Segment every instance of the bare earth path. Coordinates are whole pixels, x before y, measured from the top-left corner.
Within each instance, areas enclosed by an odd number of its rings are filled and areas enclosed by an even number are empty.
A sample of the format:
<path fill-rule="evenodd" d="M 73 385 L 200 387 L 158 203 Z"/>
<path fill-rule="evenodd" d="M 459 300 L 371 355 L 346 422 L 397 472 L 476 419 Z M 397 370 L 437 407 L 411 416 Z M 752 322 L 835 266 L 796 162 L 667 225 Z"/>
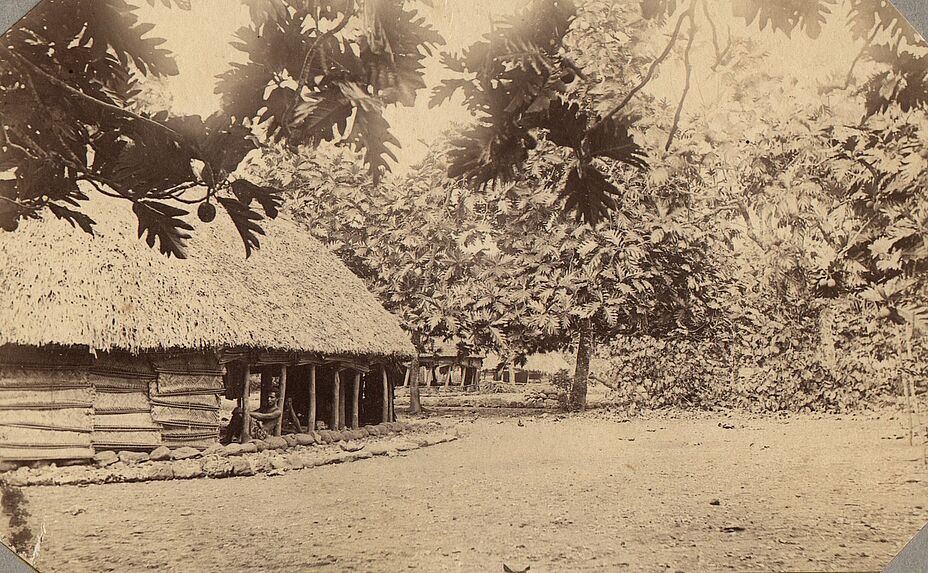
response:
<path fill-rule="evenodd" d="M 821 571 L 880 570 L 928 520 L 928 476 L 917 449 L 906 445 L 900 419 L 794 417 L 786 419 L 719 416 L 638 419 L 624 424 L 594 417 L 564 419 L 536 418 L 464 421 L 465 438 L 395 458 L 379 457 L 354 463 L 297 471 L 281 476 L 26 489 L 35 523 L 44 519 L 48 535 L 38 565 L 43 572 L 158 571 L 220 572 L 321 571 L 451 571 L 500 572 L 504 563 L 521 568 L 530 564 L 532 573 L 575 571 Z"/>

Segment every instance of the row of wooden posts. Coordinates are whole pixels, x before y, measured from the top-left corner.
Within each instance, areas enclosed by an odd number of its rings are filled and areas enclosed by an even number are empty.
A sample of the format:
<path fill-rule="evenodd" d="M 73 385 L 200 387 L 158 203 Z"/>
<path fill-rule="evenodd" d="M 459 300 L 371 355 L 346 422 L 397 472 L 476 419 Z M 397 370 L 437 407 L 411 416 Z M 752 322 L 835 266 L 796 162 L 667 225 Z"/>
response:
<path fill-rule="evenodd" d="M 446 375 L 442 373 L 436 373 L 436 370 L 441 369 L 440 364 L 433 367 L 420 366 L 419 378 L 419 385 L 428 387 L 433 385 L 437 386 L 442 384 L 446 387 L 454 385 L 458 385 L 462 387 L 466 386 L 468 366 L 456 365 L 449 367 Z M 407 366 L 403 386 L 408 387 L 410 379 L 410 368 Z M 478 368 L 477 371 L 472 378 L 471 385 L 479 383 L 480 372 Z M 439 380 L 439 376 L 443 376 L 443 380 Z"/>
<path fill-rule="evenodd" d="M 283 364 L 280 367 L 280 387 L 276 411 L 265 413 L 251 412 L 249 400 L 250 392 L 250 377 L 249 368 L 244 368 L 244 377 L 242 406 L 243 422 L 241 441 L 243 443 L 251 439 L 251 418 L 265 421 L 276 420 L 274 436 L 281 435 L 285 415 L 288 409 L 295 423 L 296 416 L 291 403 L 286 400 L 287 380 L 287 365 Z M 341 429 L 347 427 L 345 405 L 348 386 L 341 383 L 342 372 L 353 371 L 353 376 L 351 381 L 352 405 L 350 428 L 357 429 L 360 425 L 360 415 L 359 411 L 362 374 L 360 370 L 335 367 L 334 372 L 334 381 L 332 391 L 332 406 L 329 424 L 330 429 Z M 314 431 L 317 409 L 316 364 L 309 364 L 309 399 L 307 415 L 307 431 Z M 392 421 L 393 404 L 386 367 L 381 365 L 382 389 L 382 421 Z"/>

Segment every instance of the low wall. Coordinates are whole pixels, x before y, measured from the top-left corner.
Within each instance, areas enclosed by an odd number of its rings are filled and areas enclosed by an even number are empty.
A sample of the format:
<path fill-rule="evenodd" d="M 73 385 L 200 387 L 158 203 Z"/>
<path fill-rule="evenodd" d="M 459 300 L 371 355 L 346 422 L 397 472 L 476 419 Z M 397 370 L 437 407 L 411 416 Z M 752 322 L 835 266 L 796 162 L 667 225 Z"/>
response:
<path fill-rule="evenodd" d="M 260 474 L 276 475 L 288 471 L 323 465 L 356 461 L 384 455 L 391 456 L 404 452 L 455 440 L 459 437 L 433 422 L 412 424 L 400 422 L 388 422 L 355 430 L 332 431 L 326 430 L 309 434 L 290 435 L 223 446 L 216 444 L 204 450 L 185 446 L 173 449 L 161 446 L 150 453 L 125 451 L 117 453 L 109 451 L 99 453 L 85 464 L 56 467 L 54 463 L 25 465 L 0 474 L 0 480 L 12 486 L 78 485 L 200 478 L 222 478 Z"/>
<path fill-rule="evenodd" d="M 77 364 L 62 364 L 55 368 L 34 364 L 0 364 L 0 460 L 34 460 L 90 458 L 94 455 L 92 443 L 94 390 L 86 366 Z"/>
<path fill-rule="evenodd" d="M 119 354 L 101 354 L 95 357 L 86 352 L 23 348 L 11 350 L 6 347 L 0 355 L 0 460 L 9 461 L 86 459 L 103 450 L 123 450 L 150 451 L 162 445 L 206 447 L 218 442 L 220 394 L 223 389 L 223 369 L 211 355 L 204 353 L 168 356 L 163 354 L 135 356 Z"/>

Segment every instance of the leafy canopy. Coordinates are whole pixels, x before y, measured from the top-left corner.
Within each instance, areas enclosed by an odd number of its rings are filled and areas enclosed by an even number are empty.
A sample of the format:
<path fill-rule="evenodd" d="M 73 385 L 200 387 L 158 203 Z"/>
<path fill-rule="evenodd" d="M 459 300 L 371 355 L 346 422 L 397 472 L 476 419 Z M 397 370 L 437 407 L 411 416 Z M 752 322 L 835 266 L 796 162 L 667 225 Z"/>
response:
<path fill-rule="evenodd" d="M 123 0 L 49 0 L 11 29 L 0 52 L 0 118 L 3 124 L 0 164 L 7 177 L 0 181 L 0 227 L 13 231 L 21 218 L 38 218 L 44 209 L 92 234 L 95 222 L 79 209 L 91 189 L 132 202 L 140 236 L 169 256 L 183 257 L 190 230 L 188 205 L 197 205 L 197 216 L 209 223 L 216 215 L 215 203 L 234 221 L 249 255 L 259 244 L 262 217 L 275 217 L 280 203 L 279 191 L 242 180 L 237 171 L 244 158 L 270 141 L 297 147 L 337 139 L 363 150 L 375 182 L 386 168 L 396 142 L 382 113 L 387 104 L 411 105 L 422 86 L 422 60 L 441 39 L 403 0 L 327 1 L 248 0 L 253 24 L 239 31 L 236 46 L 248 54 L 248 64 L 236 65 L 220 77 L 216 90 L 222 94 L 222 107 L 209 117 L 179 116 L 135 102 L 144 79 L 177 75 L 177 66 L 160 39 L 148 35 L 154 26 L 139 22 L 135 7 Z M 161 0 L 167 6 L 189 9 L 187 0 Z"/>
<path fill-rule="evenodd" d="M 538 132 L 545 133 L 549 141 L 572 151 L 574 159 L 560 192 L 567 210 L 576 214 L 579 220 L 595 224 L 604 218 L 621 192 L 602 174 L 597 160 L 605 159 L 643 168 L 647 166 L 643 151 L 629 134 L 632 118 L 616 115 L 600 116 L 586 105 L 570 98 L 569 86 L 584 74 L 565 54 L 564 39 L 576 17 L 576 8 L 570 0 L 538 0 L 523 11 L 498 23 L 484 39 L 467 48 L 461 57 L 443 53 L 443 62 L 458 76 L 445 80 L 434 89 L 430 105 L 438 105 L 449 99 L 460 89 L 465 104 L 477 121 L 453 139 L 448 174 L 454 178 L 461 177 L 480 187 L 497 182 L 507 183 L 517 180 L 531 152 L 536 149 Z"/>
<path fill-rule="evenodd" d="M 279 191 L 250 182 L 238 171 L 245 157 L 269 144 L 312 148 L 322 142 L 340 142 L 360 151 L 374 183 L 384 175 L 398 143 L 382 113 L 387 105 L 412 105 L 423 86 L 424 61 L 443 40 L 405 0 L 248 0 L 252 23 L 238 31 L 235 46 L 248 56 L 245 63 L 232 65 L 217 81 L 222 108 L 209 117 L 180 117 L 138 103 L 142 81 L 178 73 L 173 58 L 125 0 L 49 0 L 8 33 L 0 64 L 0 119 L 4 125 L 0 159 L 6 177 L 0 180 L 0 226 L 12 231 L 20 218 L 36 218 L 45 209 L 90 233 L 95 223 L 79 209 L 91 189 L 131 201 L 141 236 L 166 254 L 182 257 L 191 226 L 185 220 L 192 205 L 205 222 L 216 217 L 216 204 L 236 223 L 247 253 L 259 246 L 262 218 L 276 216 L 280 202 Z M 657 58 L 614 59 L 609 82 L 595 62 L 628 53 L 628 44 L 611 40 L 592 54 L 582 36 L 595 36 L 570 0 L 535 0 L 522 13 L 499 22 L 489 34 L 459 55 L 443 53 L 440 60 L 454 75 L 433 90 L 431 103 L 436 106 L 459 93 L 476 120 L 454 139 L 448 174 L 481 187 L 518 181 L 543 139 L 569 152 L 572 161 L 550 173 L 558 204 L 584 223 L 602 223 L 620 206 L 623 190 L 611 174 L 616 166 L 646 167 L 645 148 L 638 134 L 654 125 L 654 109 L 634 103 L 662 63 L 683 43 L 688 85 L 691 73 L 690 48 L 699 34 L 711 35 L 718 66 L 732 59 L 737 47 L 722 45 L 705 0 L 642 0 L 637 21 L 606 19 L 618 39 L 624 32 L 633 42 L 659 36 L 660 23 L 672 18 L 671 36 Z M 922 109 L 928 98 L 926 44 L 886 3 L 879 0 L 848 0 L 850 30 L 865 44 L 860 56 L 880 68 L 861 88 L 869 117 L 898 108 L 904 112 Z M 837 0 L 732 0 L 732 13 L 758 28 L 817 37 L 828 18 L 840 17 Z M 663 151 L 649 148 L 663 174 L 681 119 L 687 89 L 676 108 Z M 636 5 L 589 1 L 583 4 L 584 11 L 625 12 Z M 186 9 L 186 0 L 160 0 L 165 5 Z M 695 26 L 700 5 L 710 26 Z"/>

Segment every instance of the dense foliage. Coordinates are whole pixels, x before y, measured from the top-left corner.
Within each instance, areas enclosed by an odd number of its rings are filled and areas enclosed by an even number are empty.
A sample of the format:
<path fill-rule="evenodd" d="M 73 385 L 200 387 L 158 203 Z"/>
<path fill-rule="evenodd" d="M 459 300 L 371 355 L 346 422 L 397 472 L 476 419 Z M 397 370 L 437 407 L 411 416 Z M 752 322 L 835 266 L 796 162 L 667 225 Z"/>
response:
<path fill-rule="evenodd" d="M 311 158 L 279 149 L 249 164 L 248 171 L 269 183 L 289 187 L 286 208 L 307 224 L 308 231 L 329 246 L 356 274 L 364 278 L 386 307 L 398 316 L 422 350 L 433 340 L 460 336 L 471 326 L 466 317 L 474 297 L 476 267 L 480 260 L 479 235 L 482 223 L 474 215 L 473 193 L 463 186 L 449 184 L 433 159 L 428 160 L 403 179 L 374 186 L 360 167 L 360 158 L 348 150 L 324 146 Z"/>
<path fill-rule="evenodd" d="M 646 391 L 646 404 L 746 403 L 752 394 L 763 409 L 844 408 L 893 385 L 899 372 L 903 322 L 918 326 L 923 315 L 921 190 L 924 173 L 919 116 L 897 103 L 882 112 L 869 105 L 872 78 L 861 85 L 831 86 L 825 101 L 804 97 L 799 86 L 764 72 L 762 53 L 747 41 L 736 41 L 717 53 L 716 73 L 738 98 L 686 114 L 642 89 L 673 50 L 665 49 L 653 60 L 654 26 L 630 4 L 589 1 L 569 17 L 569 24 L 539 30 L 505 24 L 459 59 L 444 59 L 462 74 L 436 90 L 439 99 L 459 88 L 479 121 L 454 135 L 408 176 L 373 187 L 351 156 L 290 155 L 291 165 L 273 155 L 259 180 L 295 189 L 289 204 L 402 318 L 422 350 L 437 339 L 457 339 L 463 350 L 494 349 L 511 361 L 534 351 L 573 347 L 578 353 L 578 377 L 597 343 L 617 355 L 615 379 L 636 371 Z M 636 157 L 646 152 L 657 166 L 645 174 L 635 162 L 588 157 L 589 164 L 610 188 L 609 206 L 577 221 L 570 216 L 582 203 L 565 192 L 583 159 L 562 137 L 570 128 L 581 141 L 591 122 L 541 125 L 565 110 L 602 119 L 616 108 L 641 118 L 626 132 L 635 138 Z M 528 65 L 513 48 L 528 32 L 555 34 L 556 52 L 545 52 L 546 63 Z M 517 161 L 502 160 L 475 140 L 510 137 L 492 130 L 500 123 L 513 131 Z M 531 97 L 513 92 L 513 70 L 533 79 Z M 823 339 L 822 316 L 849 326 Z M 839 339 L 841 352 L 826 356 L 817 349 Z M 587 71 L 587 78 L 560 81 L 574 69 Z M 664 364 L 641 362 L 668 354 L 676 358 Z M 466 160 L 468 148 L 490 152 Z M 500 67 L 477 64 L 517 59 Z"/>
<path fill-rule="evenodd" d="M 872 328 L 860 308 L 838 308 L 827 310 L 823 316 L 801 322 L 784 323 L 759 316 L 756 323 L 743 325 L 733 332 L 735 338 L 683 339 L 621 338 L 610 344 L 610 367 L 605 377 L 616 387 L 608 399 L 613 403 L 641 408 L 683 407 L 692 408 L 734 407 L 752 411 L 824 411 L 839 412 L 896 401 L 891 396 L 903 396 L 902 382 L 906 377 L 924 380 L 927 375 L 924 358 L 928 351 L 921 339 L 914 341 L 913 360 L 907 353 L 905 340 L 901 333 Z"/>
<path fill-rule="evenodd" d="M 193 227 L 184 220 L 188 205 L 197 205 L 197 214 L 205 223 L 215 219 L 217 202 L 234 222 L 248 253 L 259 245 L 262 216 L 275 217 L 279 206 L 278 191 L 258 186 L 234 174 L 245 157 L 268 141 L 295 146 L 340 138 L 366 151 L 365 159 L 375 180 L 382 174 L 395 141 L 383 116 L 383 106 L 396 103 L 411 105 L 422 83 L 422 58 L 442 40 L 403 0 L 355 1 L 249 0 L 253 24 L 238 31 L 235 47 L 249 55 L 247 64 L 236 64 L 218 80 L 217 92 L 222 94 L 222 107 L 207 118 L 173 115 L 166 109 L 152 110 L 136 104 L 141 80 L 178 74 L 176 64 L 160 39 L 148 36 L 154 26 L 139 22 L 135 7 L 124 0 L 49 0 L 31 12 L 8 33 L 0 54 L 0 120 L 4 125 L 0 164 L 9 177 L 1 181 L 0 226 L 12 232 L 22 217 L 37 218 L 45 209 L 92 234 L 94 221 L 80 211 L 80 203 L 88 199 L 88 187 L 132 202 L 141 236 L 168 256 L 185 257 L 184 243 Z M 189 9 L 187 0 L 169 1 L 165 4 Z"/>
<path fill-rule="evenodd" d="M 602 117 L 582 101 L 568 99 L 569 85 L 585 75 L 564 53 L 563 42 L 576 17 L 576 9 L 570 0 L 535 1 L 530 7 L 498 24 L 484 39 L 467 48 L 460 57 L 444 53 L 443 62 L 458 75 L 434 89 L 431 105 L 438 105 L 451 98 L 459 88 L 463 92 L 464 104 L 476 118 L 475 124 L 463 130 L 452 141 L 448 173 L 451 178 L 462 177 L 479 186 L 499 181 L 504 183 L 518 180 L 531 152 L 537 149 L 539 130 L 549 142 L 571 150 L 573 161 L 564 167 L 565 174 L 558 194 L 565 199 L 565 209 L 576 213 L 578 219 L 594 224 L 603 219 L 615 204 L 615 198 L 622 193 L 602 172 L 596 159 L 604 159 L 644 168 L 646 164 L 643 151 L 629 133 L 631 118 L 610 113 Z"/>
<path fill-rule="evenodd" d="M 738 97 L 728 104 L 692 114 L 680 127 L 676 153 L 665 157 L 663 179 L 685 178 L 701 192 L 689 206 L 725 239 L 713 245 L 731 263 L 725 274 L 729 280 L 716 301 L 720 311 L 709 335 L 637 340 L 623 338 L 610 349 L 619 400 L 647 406 L 732 405 L 764 410 L 845 409 L 890 391 L 899 392 L 903 380 L 923 380 L 924 345 L 910 335 L 926 328 L 925 269 L 925 200 L 924 109 L 918 105 L 920 84 L 906 82 L 924 73 L 924 63 L 914 64 L 926 46 L 892 8 L 876 2 L 853 2 L 850 7 L 852 31 L 864 44 L 855 66 L 866 56 L 877 71 L 860 83 L 853 68 L 845 81 L 821 87 L 815 99 L 804 97 L 797 86 L 765 74 L 759 53 L 747 42 L 720 50 L 715 37 L 716 71 Z M 745 19 L 788 32 L 798 28 L 815 37 L 830 3 L 809 3 L 793 12 L 769 12 L 760 2 L 739 3 Z M 710 11 L 703 13 L 713 32 Z M 746 134 L 740 142 L 729 134 Z"/>
<path fill-rule="evenodd" d="M 389 310 L 398 315 L 423 352 L 435 341 L 454 338 L 464 351 L 493 349 L 511 360 L 539 350 L 559 349 L 584 334 L 603 340 L 621 333 L 648 333 L 660 335 L 703 329 L 713 311 L 713 285 L 720 282 L 705 231 L 678 211 L 641 193 L 625 199 L 624 214 L 595 227 L 580 225 L 561 211 L 549 209 L 558 192 L 545 185 L 547 170 L 569 162 L 544 138 L 538 144 L 547 160 L 528 162 L 529 169 L 521 181 L 505 187 L 477 191 L 445 177 L 446 164 L 434 153 L 407 176 L 375 187 L 365 177 L 354 154 L 333 148 L 320 149 L 312 159 L 282 150 L 249 164 L 248 175 L 272 185 L 291 188 L 285 207 L 306 223 L 308 230 L 331 247 L 356 274 L 365 278 Z"/>
<path fill-rule="evenodd" d="M 258 246 L 262 220 L 286 208 L 338 254 L 401 319 L 421 350 L 437 340 L 456 339 L 463 350 L 494 349 L 510 360 L 540 350 L 572 348 L 579 357 L 569 405 L 582 408 L 590 357 L 598 345 L 615 354 L 619 396 L 653 405 L 751 402 L 764 409 L 843 408 L 897 383 L 925 349 L 911 337 L 927 328 L 928 185 L 928 45 L 881 0 L 733 1 L 729 4 L 699 0 L 587 1 L 536 0 L 460 54 L 440 54 L 449 77 L 432 90 L 432 106 L 461 100 L 474 119 L 451 134 L 409 175 L 387 176 L 397 142 L 383 114 L 388 105 L 413 105 L 423 87 L 424 62 L 442 42 L 410 0 L 247 0 L 252 23 L 237 32 L 235 45 L 246 57 L 218 79 L 221 108 L 207 118 L 173 115 L 157 80 L 178 73 L 171 56 L 125 0 L 50 0 L 10 32 L 0 54 L 0 164 L 0 228 L 13 231 L 19 219 L 49 212 L 90 233 L 95 223 L 80 210 L 93 191 L 131 200 L 141 236 L 167 254 L 183 258 L 191 205 L 207 223 L 217 216 L 216 204 L 236 223 L 247 253 Z M 720 10 L 728 11 L 752 30 L 817 37 L 833 18 L 843 19 L 862 48 L 845 78 L 807 83 L 770 75 L 751 36 L 725 38 L 717 22 Z M 711 54 L 711 69 L 727 98 L 699 107 L 689 96 L 698 55 Z M 669 102 L 650 87 L 671 64 L 683 71 L 680 95 Z M 165 1 L 183 10 L 185 1 Z"/>
<path fill-rule="evenodd" d="M 7 523 L 7 534 L 4 541 L 10 548 L 25 559 L 34 559 L 35 546 L 35 535 L 29 525 L 30 513 L 28 509 L 28 500 L 21 488 L 10 485 L 5 480 L 0 482 L 0 512 Z"/>
<path fill-rule="evenodd" d="M 34 217 L 45 208 L 92 233 L 93 223 L 78 207 L 87 197 L 83 183 L 133 202 L 140 233 L 166 253 L 181 257 L 190 226 L 183 219 L 187 212 L 176 203 L 197 204 L 200 219 L 212 220 L 218 202 L 235 221 L 248 252 L 259 244 L 261 212 L 273 217 L 278 207 L 276 191 L 236 180 L 233 173 L 246 155 L 267 140 L 293 146 L 338 140 L 362 150 L 375 183 L 386 169 L 396 142 L 383 115 L 384 105 L 412 105 L 423 84 L 423 60 L 443 40 L 404 0 L 247 0 L 253 24 L 238 31 L 235 46 L 249 57 L 221 75 L 217 88 L 223 107 L 210 117 L 172 117 L 166 110 L 134 112 L 140 78 L 177 74 L 172 58 L 125 0 L 62 2 L 51 0 L 12 30 L 4 54 L 4 166 L 14 175 L 4 184 L 3 228 L 15 229 L 18 218 Z M 645 167 L 643 148 L 632 136 L 633 115 L 626 109 L 685 35 L 688 88 L 690 78 L 689 55 L 697 36 L 697 1 L 643 0 L 637 21 L 621 16 L 635 3 L 583 3 L 584 13 L 606 12 L 607 37 L 602 31 L 591 37 L 613 39 L 578 66 L 571 58 L 590 54 L 581 36 L 569 54 L 564 41 L 574 32 L 594 29 L 580 18 L 572 1 L 537 0 L 521 13 L 497 23 L 491 33 L 460 55 L 444 54 L 441 61 L 456 75 L 435 89 L 431 103 L 442 103 L 459 89 L 477 122 L 456 136 L 448 173 L 481 185 L 516 179 L 536 147 L 539 130 L 554 144 L 571 150 L 573 159 L 558 184 L 564 208 L 591 224 L 603 219 L 622 192 L 602 171 L 603 160 Z M 866 83 L 868 109 L 872 113 L 897 105 L 905 111 L 917 108 L 926 100 L 922 41 L 884 1 L 852 0 L 850 25 L 855 34 L 868 42 L 862 55 L 889 67 Z M 733 1 L 733 13 L 751 23 L 789 33 L 796 28 L 815 38 L 832 12 L 836 0 L 784 4 L 759 0 Z M 636 42 L 657 37 L 649 21 L 663 22 L 669 16 L 678 16 L 668 44 L 634 86 L 629 83 L 640 60 L 625 57 Z M 719 65 L 732 55 L 731 43 L 723 50 L 706 4 Z M 665 148 L 669 150 L 684 108 L 680 100 Z M 597 89 L 571 85 L 593 76 Z M 187 8 L 188 2 L 167 0 L 166 4 Z M 193 188 L 206 190 L 195 198 L 185 191 Z M 611 74 L 595 74 L 611 64 Z"/>
<path fill-rule="evenodd" d="M 204 121 L 198 117 L 170 117 L 166 111 L 136 113 L 129 108 L 139 91 L 139 77 L 174 75 L 178 71 L 170 53 L 160 47 L 164 40 L 148 36 L 153 26 L 138 22 L 134 7 L 121 0 L 48 1 L 39 10 L 33 10 L 8 33 L 0 57 L 0 117 L 4 126 L 1 164 L 9 177 L 4 178 L 0 222 L 5 230 L 14 230 L 20 217 L 37 217 L 44 208 L 90 233 L 95 222 L 80 211 L 80 202 L 88 200 L 87 187 L 131 201 L 139 223 L 139 236 L 146 234 L 150 246 L 158 239 L 162 253 L 183 257 L 183 243 L 192 227 L 181 219 L 187 212 L 174 204 L 187 189 L 203 185 L 209 195 L 229 186 L 228 177 L 241 159 L 256 146 L 247 129 L 232 124 L 220 113 Z M 221 201 L 242 228 L 253 215 L 239 196 L 228 196 Z M 262 199 L 269 205 L 274 201 L 269 197 Z"/>

